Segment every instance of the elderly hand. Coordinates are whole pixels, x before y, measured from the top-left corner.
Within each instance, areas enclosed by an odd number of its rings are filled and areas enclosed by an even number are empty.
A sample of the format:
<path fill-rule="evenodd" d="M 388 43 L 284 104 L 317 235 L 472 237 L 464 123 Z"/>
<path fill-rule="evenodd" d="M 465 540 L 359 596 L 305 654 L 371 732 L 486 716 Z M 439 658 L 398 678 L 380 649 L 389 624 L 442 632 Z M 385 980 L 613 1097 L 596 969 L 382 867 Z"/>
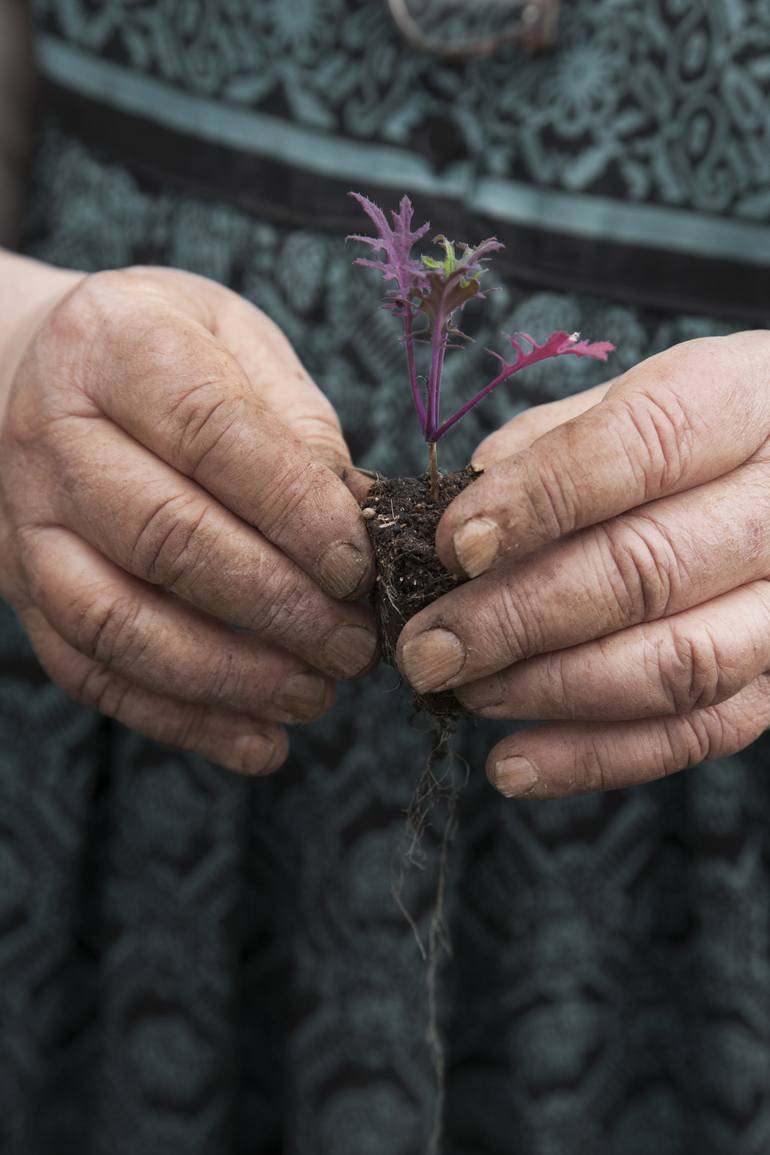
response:
<path fill-rule="evenodd" d="M 544 798 L 637 784 L 743 748 L 770 725 L 770 477 L 770 332 L 757 331 L 686 342 L 640 364 L 608 386 L 522 415 L 483 442 L 473 459 L 486 473 L 450 505 L 437 530 L 437 551 L 448 568 L 475 578 L 412 619 L 401 633 L 398 658 L 405 676 L 422 692 L 454 687 L 462 704 L 485 717 L 547 720 L 552 723 L 513 734 L 493 748 L 488 760 L 489 779 L 506 795 Z"/>
<path fill-rule="evenodd" d="M 274 769 L 286 758 L 287 740 L 281 723 L 310 720 L 331 706 L 335 679 L 362 674 L 375 660 L 376 640 L 368 610 L 340 599 L 356 599 L 373 576 L 369 545 L 357 503 L 338 475 L 350 459 L 335 415 L 273 323 L 244 300 L 205 279 L 170 270 L 134 269 L 84 277 L 63 295 L 26 346 L 6 397 L 0 434 L 0 593 L 16 608 L 44 668 L 65 691 L 151 737 L 197 751 L 230 768 L 256 774 Z"/>

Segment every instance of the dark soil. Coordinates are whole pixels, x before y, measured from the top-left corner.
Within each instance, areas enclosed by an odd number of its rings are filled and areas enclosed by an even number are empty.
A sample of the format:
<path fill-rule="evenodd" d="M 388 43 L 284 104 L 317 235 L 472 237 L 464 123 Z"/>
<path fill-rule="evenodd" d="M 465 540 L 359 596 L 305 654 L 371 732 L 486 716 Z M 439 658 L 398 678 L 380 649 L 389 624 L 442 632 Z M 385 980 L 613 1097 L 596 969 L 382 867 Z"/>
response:
<path fill-rule="evenodd" d="M 372 600 L 380 635 L 383 656 L 388 663 L 395 666 L 395 649 L 400 632 L 407 621 L 440 597 L 449 592 L 465 580 L 447 572 L 435 553 L 435 532 L 442 514 L 453 499 L 478 477 L 479 473 L 469 468 L 441 476 L 439 482 L 439 499 L 435 503 L 430 497 L 430 479 L 428 473 L 416 478 L 376 479 L 362 505 L 364 516 L 375 554 L 377 575 Z M 463 713 L 452 690 L 439 693 L 415 696 L 416 706 L 440 718 L 451 718 Z"/>

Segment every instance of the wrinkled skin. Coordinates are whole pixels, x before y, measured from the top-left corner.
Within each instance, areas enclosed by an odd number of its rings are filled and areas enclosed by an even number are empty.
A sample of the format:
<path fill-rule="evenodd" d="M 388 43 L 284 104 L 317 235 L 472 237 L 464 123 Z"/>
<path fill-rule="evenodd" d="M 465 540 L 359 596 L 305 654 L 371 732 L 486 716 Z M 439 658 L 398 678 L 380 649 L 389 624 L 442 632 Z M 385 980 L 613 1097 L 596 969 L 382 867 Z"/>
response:
<path fill-rule="evenodd" d="M 491 751 L 486 770 L 504 795 L 543 798 L 637 784 L 743 748 L 770 724 L 770 469 L 770 332 L 754 332 L 690 341 L 651 358 L 604 387 L 531 411 L 511 421 L 480 445 L 473 460 L 486 474 L 452 503 L 437 529 L 437 549 L 447 568 L 474 578 L 411 620 L 401 634 L 398 653 L 402 671 L 420 693 L 453 687 L 464 706 L 486 717 L 544 720 L 546 724 L 510 735 Z"/>
<path fill-rule="evenodd" d="M 249 773 L 271 772 L 287 754 L 286 723 L 311 720 L 332 706 L 335 680 L 364 673 L 376 658 L 376 640 L 368 611 L 355 602 L 373 578 L 370 548 L 356 500 L 339 476 L 350 461 L 336 416 L 276 327 L 258 310 L 220 286 L 186 273 L 158 269 L 132 269 L 58 281 L 55 298 L 18 353 L 12 379 L 0 382 L 0 592 L 15 608 L 47 673 L 71 695 L 151 737 L 197 751 L 230 768 Z"/>
<path fill-rule="evenodd" d="M 71 695 L 153 738 L 194 750 L 243 773 L 269 773 L 287 757 L 286 723 L 314 719 L 332 705 L 335 679 L 365 673 L 377 657 L 370 614 L 357 601 L 372 579 L 372 560 L 357 502 L 341 479 L 350 461 L 336 416 L 274 324 L 249 304 L 213 282 L 171 270 L 133 269 L 88 276 L 53 274 L 46 304 L 0 353 L 0 594 L 14 606 L 47 673 Z M 503 794 L 541 798 L 639 783 L 745 746 L 770 724 L 770 343 L 763 331 L 686 343 L 653 357 L 604 387 L 524 413 L 482 443 L 473 460 L 486 474 L 452 504 L 438 526 L 437 549 L 446 566 L 473 579 L 414 618 L 401 633 L 398 658 L 405 675 L 421 693 L 453 687 L 466 708 L 488 717 L 542 720 L 543 724 L 503 740 L 489 754 L 488 773 Z"/>

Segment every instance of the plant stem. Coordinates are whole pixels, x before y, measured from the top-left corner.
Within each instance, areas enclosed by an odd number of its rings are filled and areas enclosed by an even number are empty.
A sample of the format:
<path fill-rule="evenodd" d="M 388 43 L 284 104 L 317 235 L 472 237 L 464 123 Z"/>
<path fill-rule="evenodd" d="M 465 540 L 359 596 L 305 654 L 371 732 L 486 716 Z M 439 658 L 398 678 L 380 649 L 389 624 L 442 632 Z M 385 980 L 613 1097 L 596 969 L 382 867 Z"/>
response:
<path fill-rule="evenodd" d="M 514 366 L 500 372 L 492 381 L 439 426 L 435 433 L 438 440 L 469 411 L 499 385 L 510 377 L 515 370 Z"/>
<path fill-rule="evenodd" d="M 409 377 L 413 400 L 420 424 L 421 430 L 424 437 L 427 431 L 427 412 L 421 396 L 416 370 L 414 348 L 413 318 L 411 306 L 408 302 L 404 305 L 403 321 L 406 353 Z"/>
<path fill-rule="evenodd" d="M 441 380 L 446 344 L 446 335 L 441 327 L 436 327 L 433 332 L 431 340 L 431 363 L 427 387 L 427 423 L 424 434 L 431 442 L 436 440 L 435 433 L 439 424 Z"/>
<path fill-rule="evenodd" d="M 437 503 L 439 496 L 439 475 L 437 463 L 437 446 L 435 442 L 429 442 L 430 477 L 431 495 L 431 499 Z"/>

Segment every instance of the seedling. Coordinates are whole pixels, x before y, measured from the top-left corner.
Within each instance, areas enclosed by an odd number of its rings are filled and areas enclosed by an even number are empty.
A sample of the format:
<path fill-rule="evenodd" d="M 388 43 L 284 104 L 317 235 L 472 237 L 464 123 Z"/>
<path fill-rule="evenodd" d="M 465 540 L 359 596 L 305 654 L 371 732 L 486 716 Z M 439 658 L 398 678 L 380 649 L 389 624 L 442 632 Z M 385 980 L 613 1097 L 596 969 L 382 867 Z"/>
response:
<path fill-rule="evenodd" d="M 491 255 L 505 247 L 493 236 L 474 246 L 439 235 L 433 239 L 443 254 L 439 256 L 413 256 L 414 247 L 429 233 L 429 222 L 413 229 L 413 207 L 407 196 L 402 197 L 398 212 L 391 211 L 392 226 L 381 208 L 360 193 L 350 193 L 375 225 L 377 236 L 355 235 L 347 237 L 383 254 L 381 259 L 358 257 L 354 263 L 379 270 L 392 287 L 387 290 L 383 305 L 401 320 L 410 388 L 421 431 L 428 446 L 431 496 L 435 502 L 438 498 L 439 478 L 436 447 L 441 438 L 487 395 L 522 369 L 541 361 L 567 355 L 595 358 L 604 362 L 615 346 L 609 342 L 590 342 L 580 339 L 580 333 L 554 332 L 541 344 L 526 332 L 505 335 L 515 354 L 511 361 L 492 350 L 487 350 L 499 363 L 499 372 L 445 420 L 441 420 L 441 393 L 442 375 L 447 351 L 460 347 L 469 339 L 457 326 L 460 314 L 469 301 L 486 297 L 481 282 Z M 419 342 L 430 343 L 430 360 L 427 376 L 419 374 L 416 346 Z"/>

